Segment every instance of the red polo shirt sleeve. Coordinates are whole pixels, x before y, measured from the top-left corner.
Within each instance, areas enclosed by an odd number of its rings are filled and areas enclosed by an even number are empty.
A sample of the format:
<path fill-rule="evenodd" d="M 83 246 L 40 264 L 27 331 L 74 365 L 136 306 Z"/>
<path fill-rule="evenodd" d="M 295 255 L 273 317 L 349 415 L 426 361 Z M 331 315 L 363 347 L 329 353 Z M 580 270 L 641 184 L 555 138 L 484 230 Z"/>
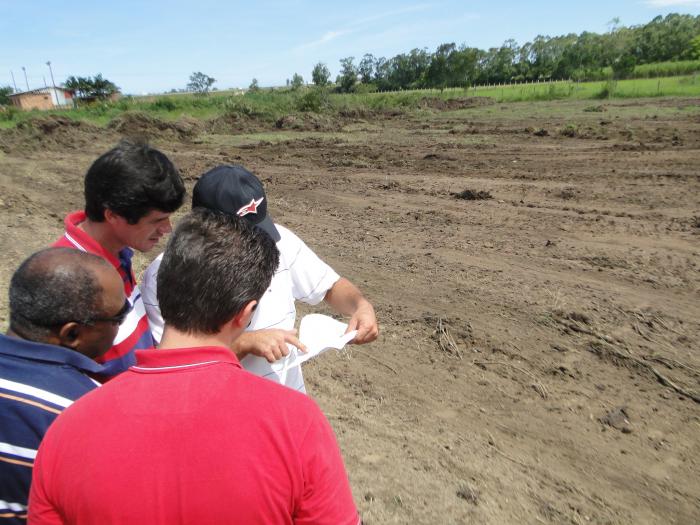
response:
<path fill-rule="evenodd" d="M 331 426 L 319 409 L 300 446 L 304 483 L 303 494 L 300 503 L 295 510 L 293 519 L 294 525 L 358 525 L 360 521 L 353 499 L 342 457 Z"/>

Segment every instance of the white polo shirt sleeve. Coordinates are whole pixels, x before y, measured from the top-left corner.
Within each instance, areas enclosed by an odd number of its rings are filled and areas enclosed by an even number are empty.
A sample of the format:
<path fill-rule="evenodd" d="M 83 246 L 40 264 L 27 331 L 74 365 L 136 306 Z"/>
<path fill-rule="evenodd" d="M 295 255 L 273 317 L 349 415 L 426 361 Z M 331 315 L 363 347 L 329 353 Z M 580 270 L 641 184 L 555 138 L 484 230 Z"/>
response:
<path fill-rule="evenodd" d="M 292 293 L 295 299 L 313 305 L 317 304 L 323 300 L 327 291 L 341 278 L 330 266 L 323 261 L 294 233 L 276 223 L 276 227 L 280 233 L 281 238 L 278 244 L 280 252 L 286 255 L 287 263 L 290 273 L 292 288 Z"/>
<path fill-rule="evenodd" d="M 160 310 L 157 298 L 157 278 L 158 272 L 163 256 L 162 252 L 148 267 L 145 271 L 142 276 L 140 285 L 142 297 L 148 319 L 150 329 L 154 339 L 158 344 L 161 340 L 164 326 L 164 322 Z"/>

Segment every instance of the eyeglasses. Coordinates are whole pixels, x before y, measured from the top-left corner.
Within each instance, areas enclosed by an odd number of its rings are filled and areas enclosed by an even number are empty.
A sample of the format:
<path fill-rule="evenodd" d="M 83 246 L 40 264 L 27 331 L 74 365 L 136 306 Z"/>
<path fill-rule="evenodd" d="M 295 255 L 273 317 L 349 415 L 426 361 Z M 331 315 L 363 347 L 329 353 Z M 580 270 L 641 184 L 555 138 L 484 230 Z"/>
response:
<path fill-rule="evenodd" d="M 124 304 L 118 313 L 113 316 L 109 317 L 98 317 L 89 319 L 84 322 L 84 324 L 91 324 L 95 322 L 110 322 L 120 324 L 124 321 L 133 308 L 132 304 L 126 299 Z"/>

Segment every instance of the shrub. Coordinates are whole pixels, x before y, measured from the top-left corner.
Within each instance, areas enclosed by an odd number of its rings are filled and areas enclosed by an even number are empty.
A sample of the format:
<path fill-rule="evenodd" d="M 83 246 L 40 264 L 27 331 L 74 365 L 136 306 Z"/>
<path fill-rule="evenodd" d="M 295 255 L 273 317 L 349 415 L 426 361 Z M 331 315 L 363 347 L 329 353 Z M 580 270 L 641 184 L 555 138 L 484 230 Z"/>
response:
<path fill-rule="evenodd" d="M 576 125 L 572 124 L 567 124 L 566 126 L 559 131 L 560 135 L 573 138 L 574 137 L 578 134 L 578 129 Z"/>
<path fill-rule="evenodd" d="M 354 92 L 359 94 L 374 93 L 378 91 L 376 84 L 368 83 L 355 84 Z"/>
<path fill-rule="evenodd" d="M 224 112 L 229 115 L 235 115 L 252 116 L 256 114 L 255 108 L 253 106 L 250 102 L 242 97 L 229 97 L 224 103 Z"/>
<path fill-rule="evenodd" d="M 601 90 L 601 91 L 596 94 L 594 98 L 603 99 L 613 98 L 617 88 L 617 82 L 614 80 L 608 80 L 604 85 Z"/>
<path fill-rule="evenodd" d="M 296 99 L 296 110 L 304 112 L 317 112 L 317 113 L 329 108 L 330 104 L 328 93 L 325 89 L 318 88 L 307 90 Z"/>
<path fill-rule="evenodd" d="M 178 105 L 175 100 L 171 97 L 161 97 L 154 101 L 151 105 L 151 109 L 156 110 L 173 111 L 177 109 Z"/>
<path fill-rule="evenodd" d="M 486 200 L 494 198 L 488 191 L 479 190 L 477 191 L 469 189 L 466 189 L 461 192 L 451 194 L 454 198 L 458 199 L 467 200 Z"/>
<path fill-rule="evenodd" d="M 110 102 L 95 102 L 87 105 L 83 107 L 86 113 L 95 116 L 102 116 L 106 115 L 113 106 Z"/>
<path fill-rule="evenodd" d="M 0 121 L 11 121 L 15 120 L 21 111 L 17 107 L 13 106 L 0 107 Z"/>

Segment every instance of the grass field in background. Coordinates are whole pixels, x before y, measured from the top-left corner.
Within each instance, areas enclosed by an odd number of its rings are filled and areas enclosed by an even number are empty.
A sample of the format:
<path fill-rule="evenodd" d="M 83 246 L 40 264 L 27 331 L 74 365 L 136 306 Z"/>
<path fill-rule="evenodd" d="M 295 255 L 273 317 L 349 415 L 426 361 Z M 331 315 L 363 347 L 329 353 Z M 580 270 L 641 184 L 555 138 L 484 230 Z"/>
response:
<path fill-rule="evenodd" d="M 284 115 L 309 113 L 324 114 L 331 116 L 341 114 L 362 116 L 364 112 L 388 111 L 392 110 L 405 111 L 415 110 L 431 106 L 426 99 L 439 99 L 446 100 L 469 97 L 489 97 L 500 103 L 555 100 L 603 100 L 608 99 L 675 96 L 680 97 L 700 97 L 700 74 L 681 76 L 610 81 L 584 82 L 563 81 L 434 90 L 419 90 L 387 92 L 338 94 L 311 87 L 303 88 L 295 91 L 286 89 L 264 90 L 244 94 L 220 91 L 205 96 L 190 94 L 179 94 L 143 97 L 124 97 L 118 101 L 98 103 L 71 110 L 37 111 L 19 111 L 14 108 L 0 113 L 0 128 L 9 128 L 29 119 L 57 114 L 103 126 L 125 112 L 140 112 L 162 120 L 176 120 L 183 117 L 204 120 L 224 115 L 233 115 L 272 123 Z"/>

